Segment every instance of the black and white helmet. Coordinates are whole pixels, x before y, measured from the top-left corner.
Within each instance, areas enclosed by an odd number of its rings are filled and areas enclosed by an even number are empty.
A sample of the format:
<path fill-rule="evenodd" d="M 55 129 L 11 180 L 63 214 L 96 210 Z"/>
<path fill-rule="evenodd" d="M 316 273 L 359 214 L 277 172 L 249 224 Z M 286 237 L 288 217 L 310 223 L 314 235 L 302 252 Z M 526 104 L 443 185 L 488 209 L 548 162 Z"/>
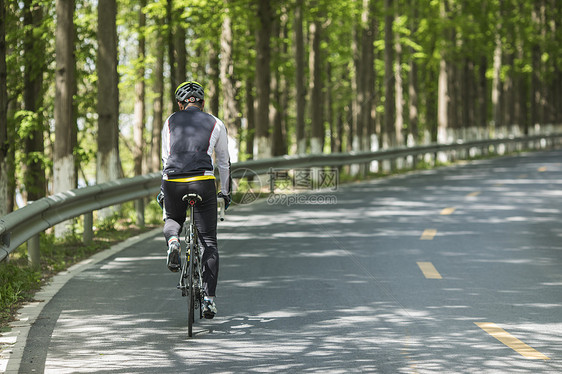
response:
<path fill-rule="evenodd" d="M 187 81 L 189 82 L 184 82 L 179 85 L 176 90 L 175 93 L 176 100 L 180 102 L 199 102 L 204 100 L 204 91 L 203 87 L 200 83 L 193 81 Z"/>

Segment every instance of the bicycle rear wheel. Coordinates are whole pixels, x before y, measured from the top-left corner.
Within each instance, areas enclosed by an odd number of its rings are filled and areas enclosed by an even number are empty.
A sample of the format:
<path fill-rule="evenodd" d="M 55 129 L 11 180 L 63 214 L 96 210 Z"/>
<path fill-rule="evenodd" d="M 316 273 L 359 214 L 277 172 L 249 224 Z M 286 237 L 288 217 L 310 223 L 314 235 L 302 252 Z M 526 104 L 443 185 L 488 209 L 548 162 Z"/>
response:
<path fill-rule="evenodd" d="M 187 292 L 188 325 L 188 336 L 192 338 L 192 328 L 194 321 L 195 297 L 194 277 L 193 256 L 194 251 L 193 250 L 194 245 L 193 240 L 191 240 L 187 249 L 188 253 L 189 262 L 188 263 Z"/>

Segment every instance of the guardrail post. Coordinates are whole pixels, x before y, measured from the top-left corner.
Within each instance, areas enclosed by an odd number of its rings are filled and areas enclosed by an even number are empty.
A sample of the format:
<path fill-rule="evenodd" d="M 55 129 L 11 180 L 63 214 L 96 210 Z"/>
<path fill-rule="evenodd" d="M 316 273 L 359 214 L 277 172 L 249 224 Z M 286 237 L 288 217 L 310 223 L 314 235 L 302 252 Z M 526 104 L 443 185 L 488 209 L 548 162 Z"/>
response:
<path fill-rule="evenodd" d="M 145 225 L 144 203 L 144 199 L 139 199 L 135 201 L 136 214 L 136 218 L 137 224 L 140 227 L 144 227 Z"/>
<path fill-rule="evenodd" d="M 28 259 L 32 268 L 40 268 L 40 240 L 39 235 L 33 235 L 27 242 Z"/>
<path fill-rule="evenodd" d="M 88 244 L 92 242 L 93 238 L 93 212 L 91 211 L 89 212 L 84 214 L 83 219 L 84 217 L 84 221 L 83 225 L 84 227 L 83 236 L 83 240 L 84 244 Z"/>

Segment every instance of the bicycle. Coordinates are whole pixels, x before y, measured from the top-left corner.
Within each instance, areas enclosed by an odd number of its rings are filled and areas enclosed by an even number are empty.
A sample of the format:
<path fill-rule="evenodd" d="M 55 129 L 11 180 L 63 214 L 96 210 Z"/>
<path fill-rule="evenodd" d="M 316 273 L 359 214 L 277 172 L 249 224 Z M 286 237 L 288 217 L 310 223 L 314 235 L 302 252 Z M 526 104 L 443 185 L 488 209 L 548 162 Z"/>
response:
<path fill-rule="evenodd" d="M 197 233 L 197 229 L 194 218 L 194 210 L 196 203 L 203 201 L 200 195 L 194 193 L 190 193 L 183 196 L 182 200 L 188 202 L 189 214 L 184 224 L 186 251 L 180 274 L 180 279 L 177 288 L 181 290 L 183 297 L 187 297 L 188 321 L 188 336 L 192 338 L 193 326 L 195 319 L 195 310 L 199 308 L 199 319 L 203 318 L 203 308 L 202 308 L 204 296 L 202 274 L 200 245 Z M 223 198 L 217 198 L 220 220 L 224 221 L 225 203 Z"/>

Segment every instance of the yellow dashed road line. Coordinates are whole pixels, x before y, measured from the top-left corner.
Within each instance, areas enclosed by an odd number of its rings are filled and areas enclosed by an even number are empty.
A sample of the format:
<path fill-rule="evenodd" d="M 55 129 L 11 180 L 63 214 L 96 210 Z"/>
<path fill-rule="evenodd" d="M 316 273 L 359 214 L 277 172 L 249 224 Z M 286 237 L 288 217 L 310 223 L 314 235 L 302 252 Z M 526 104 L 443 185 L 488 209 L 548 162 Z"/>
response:
<path fill-rule="evenodd" d="M 442 279 L 442 277 L 440 274 L 431 262 L 417 262 L 417 264 L 424 275 L 426 279 Z"/>
<path fill-rule="evenodd" d="M 452 214 L 455 210 L 457 208 L 453 207 L 448 207 L 441 210 L 440 214 L 443 215 L 448 215 Z"/>
<path fill-rule="evenodd" d="M 539 352 L 534 349 L 513 336 L 495 324 L 488 322 L 475 322 L 476 325 L 489 334 L 501 342 L 526 358 L 535 359 L 549 360 L 550 358 Z"/>
<path fill-rule="evenodd" d="M 436 229 L 425 229 L 420 238 L 420 240 L 433 240 L 434 236 L 436 235 L 437 231 Z"/>

